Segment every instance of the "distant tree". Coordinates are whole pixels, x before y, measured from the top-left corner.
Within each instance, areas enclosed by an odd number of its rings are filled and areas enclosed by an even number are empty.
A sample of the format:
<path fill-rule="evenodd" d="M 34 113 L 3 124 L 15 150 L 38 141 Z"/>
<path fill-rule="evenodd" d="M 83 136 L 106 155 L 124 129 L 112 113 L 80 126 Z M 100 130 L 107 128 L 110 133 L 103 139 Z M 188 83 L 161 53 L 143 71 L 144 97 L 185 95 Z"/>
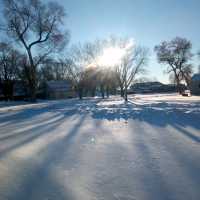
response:
<path fill-rule="evenodd" d="M 44 82 L 52 80 L 67 80 L 69 78 L 68 69 L 70 65 L 71 65 L 70 60 L 64 59 L 66 60 L 60 59 L 57 60 L 50 58 L 46 59 L 40 65 L 39 73 L 40 79 L 40 81 Z"/>
<path fill-rule="evenodd" d="M 180 82 L 185 82 L 188 88 L 189 88 L 189 87 L 191 83 L 191 79 L 193 72 L 193 67 L 189 65 L 188 66 L 186 65 L 181 71 L 180 69 L 179 76 L 179 82 L 182 83 Z M 177 83 L 176 78 L 174 74 L 175 73 L 171 73 L 169 76 L 169 79 L 171 83 L 175 84 Z M 179 89 L 180 89 L 181 92 L 183 88 L 185 88 L 181 85 Z"/>
<path fill-rule="evenodd" d="M 125 55 L 119 68 L 119 69 L 121 68 L 120 72 L 122 73 L 121 76 L 122 78 L 123 76 L 124 88 L 124 98 L 126 102 L 128 100 L 127 91 L 130 85 L 131 85 L 138 75 L 144 73 L 144 67 L 146 63 L 147 59 L 147 49 L 146 49 L 139 47 L 131 47 L 131 49 L 129 49 Z"/>
<path fill-rule="evenodd" d="M 188 88 L 189 88 L 191 84 L 191 80 L 193 72 L 193 68 L 192 64 L 188 64 L 186 65 L 182 68 L 180 70 L 180 79 L 184 81 L 186 84 Z"/>
<path fill-rule="evenodd" d="M 113 47 L 119 49 L 117 48 L 121 49 L 125 49 L 126 48 L 125 46 L 130 42 L 129 39 L 130 38 L 119 38 L 113 35 L 111 36 L 107 39 L 103 41 L 103 45 L 106 47 Z M 115 78 L 116 78 L 115 80 L 117 81 L 117 85 L 120 89 L 121 98 L 122 97 L 124 97 L 124 92 L 125 82 L 123 71 L 123 67 L 121 66 L 121 62 L 113 68 L 115 68 Z M 106 67 L 109 68 L 109 66 Z"/>
<path fill-rule="evenodd" d="M 147 61 L 148 53 L 148 49 L 136 45 L 132 39 L 133 38 L 120 38 L 113 36 L 112 36 L 106 41 L 107 45 L 117 49 L 121 55 L 121 58 L 118 63 L 115 64 L 115 69 L 117 84 L 119 87 L 121 92 L 121 96 L 124 97 L 125 101 L 129 100 L 128 99 L 128 93 L 127 91 L 130 86 L 141 73 L 142 75 L 145 71 L 145 68 L 144 68 Z"/>
<path fill-rule="evenodd" d="M 145 48 L 138 46 L 135 45 L 131 39 L 127 38 L 112 38 L 112 43 L 116 48 L 120 48 L 124 51 L 123 55 L 119 63 L 115 66 L 118 83 L 119 86 L 121 91 L 121 96 L 123 96 L 126 102 L 128 99 L 128 89 L 138 76 L 139 74 L 143 74 L 145 72 L 145 68 L 144 68 L 147 61 L 148 54 L 148 50 Z"/>
<path fill-rule="evenodd" d="M 96 82 L 95 82 L 97 70 L 96 58 L 97 58 L 100 51 L 101 50 L 100 41 L 96 40 L 98 41 L 91 42 L 87 42 L 83 44 L 79 44 L 75 45 L 72 46 L 69 52 L 69 59 L 71 63 L 71 64 L 68 68 L 68 70 L 70 77 L 74 84 L 74 87 L 77 92 L 80 99 L 82 99 L 84 92 L 84 90 L 88 90 L 89 88 L 93 90 L 93 94 L 94 94 L 96 87 Z"/>
<path fill-rule="evenodd" d="M 95 95 L 97 91 L 101 93 L 102 98 L 105 98 L 105 96 L 109 97 L 109 95 L 115 91 L 118 86 L 117 84 L 116 73 L 114 69 L 110 68 L 105 68 L 101 66 L 97 65 L 90 65 L 86 67 L 85 67 L 83 71 L 82 72 L 82 78 L 81 85 L 84 89 L 84 95 L 88 95 L 95 96 Z"/>
<path fill-rule="evenodd" d="M 15 80 L 18 79 L 20 63 L 20 59 L 21 55 L 20 54 L 17 50 L 13 49 L 13 47 L 7 43 L 1 42 L 0 45 L 0 80 L 4 81 L 3 82 L 3 89 L 4 95 L 6 99 L 12 99 L 13 95 L 13 85 Z"/>
<path fill-rule="evenodd" d="M 178 92 L 181 93 L 181 89 L 180 85 L 182 80 L 186 81 L 187 86 L 189 86 L 192 72 L 192 66 L 189 62 L 192 58 L 193 54 L 192 56 L 191 50 L 192 46 L 191 42 L 184 38 L 176 37 L 176 38 L 170 41 L 165 41 L 163 42 L 159 45 L 155 46 L 155 51 L 157 54 L 158 62 L 161 63 L 166 64 L 168 65 L 167 72 L 169 74 L 173 73 L 173 76 L 175 80 L 177 87 Z"/>
<path fill-rule="evenodd" d="M 116 93 L 116 89 L 119 87 L 118 82 L 117 75 L 115 69 L 109 68 L 98 67 L 97 80 L 97 85 L 100 91 L 102 98 L 105 98 L 105 94 L 107 97 L 108 98 L 110 94 Z"/>
<path fill-rule="evenodd" d="M 84 89 L 84 95 L 89 95 L 94 97 L 96 93 L 98 85 L 98 72 L 96 67 L 88 67 L 84 70 L 83 74 L 84 73 L 82 82 Z"/>
<path fill-rule="evenodd" d="M 55 67 L 55 61 L 52 59 L 45 59 L 43 63 L 40 64 L 40 67 L 38 75 L 39 75 L 40 85 L 41 83 L 43 84 L 47 82 L 48 81 L 52 80 L 56 80 L 56 74 L 54 69 Z"/>
<path fill-rule="evenodd" d="M 147 58 L 147 50 L 141 47 L 137 47 L 128 40 L 124 40 L 114 41 L 112 37 L 112 40 L 98 40 L 94 42 L 90 43 L 86 43 L 83 45 L 77 45 L 73 46 L 70 51 L 72 55 L 71 60 L 73 64 L 69 68 L 69 72 L 74 83 L 75 87 L 80 99 L 82 98 L 84 92 L 89 90 L 93 91 L 93 96 L 96 89 L 98 88 L 103 98 L 104 98 L 106 94 L 108 98 L 110 93 L 116 91 L 117 86 L 122 86 L 122 89 L 125 95 L 123 96 L 127 102 L 127 90 L 138 74 L 144 72 L 144 66 L 146 62 Z M 109 54 L 105 55 L 106 50 L 112 47 L 115 52 L 115 49 L 120 52 L 121 60 L 119 57 L 119 63 L 115 64 L 112 66 L 105 66 L 111 64 L 102 61 L 104 56 L 109 58 Z M 112 51 L 110 52 L 107 53 L 112 53 Z"/>
<path fill-rule="evenodd" d="M 79 99 L 82 99 L 84 90 L 84 84 L 86 72 L 87 65 L 88 66 L 91 62 L 90 63 L 91 58 L 88 53 L 88 44 L 83 45 L 79 44 L 77 45 L 73 45 L 70 50 L 70 56 L 69 60 L 71 61 L 71 65 L 69 66 L 68 67 L 68 72 L 71 79 L 73 83 L 75 89 L 79 97 Z"/>
<path fill-rule="evenodd" d="M 53 2 L 45 3 L 40 0 L 4 0 L 4 6 L 5 26 L 8 33 L 11 36 L 24 47 L 28 57 L 28 62 L 29 62 L 27 66 L 29 74 L 28 80 L 30 89 L 31 100 L 35 101 L 36 97 L 37 77 L 36 78 L 38 65 L 44 60 L 46 56 L 56 50 L 60 50 L 60 48 L 64 46 L 65 42 L 65 36 L 59 27 L 62 23 L 63 19 L 65 15 L 63 8 L 57 3 Z"/>
<path fill-rule="evenodd" d="M 101 94 L 102 98 L 105 98 L 105 94 L 108 98 L 111 93 L 115 93 L 118 86 L 117 76 L 114 66 L 108 66 L 108 64 L 102 62 L 102 56 L 105 56 L 105 51 L 108 48 L 112 45 L 110 40 L 108 39 L 104 39 L 102 40 L 96 40 L 92 43 L 88 43 L 85 45 L 86 53 L 89 65 L 87 66 L 85 80 L 84 87 L 85 85 L 86 89 L 91 90 L 92 96 L 94 96 L 95 91 L 99 91 Z M 108 55 L 110 54 L 106 55 L 106 56 L 110 56 Z"/>

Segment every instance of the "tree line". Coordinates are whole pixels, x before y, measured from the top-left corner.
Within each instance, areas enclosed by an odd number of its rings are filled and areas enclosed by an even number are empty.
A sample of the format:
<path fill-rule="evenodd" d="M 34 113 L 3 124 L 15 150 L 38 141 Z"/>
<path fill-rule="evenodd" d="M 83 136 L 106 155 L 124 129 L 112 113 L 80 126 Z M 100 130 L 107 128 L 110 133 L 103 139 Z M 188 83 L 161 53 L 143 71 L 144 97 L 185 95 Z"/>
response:
<path fill-rule="evenodd" d="M 94 96 L 97 91 L 101 94 L 103 98 L 111 94 L 115 94 L 117 90 L 120 90 L 121 95 L 127 101 L 128 88 L 137 79 L 138 75 L 143 74 L 148 60 L 149 52 L 147 48 L 131 43 L 130 38 L 123 38 L 111 37 L 108 39 L 97 40 L 93 42 L 87 42 L 84 44 L 78 44 L 68 47 L 70 36 L 69 31 L 64 29 L 64 21 L 66 18 L 66 13 L 62 6 L 56 2 L 51 2 L 45 3 L 40 0 L 3 0 L 4 10 L 4 17 L 1 22 L 2 26 L 0 28 L 2 33 L 7 35 L 7 41 L 0 41 L 0 80 L 4 82 L 4 95 L 8 98 L 12 98 L 13 88 L 13 82 L 16 80 L 23 80 L 27 86 L 29 97 L 31 101 L 35 101 L 37 97 L 37 90 L 46 82 L 52 80 L 69 80 L 72 84 L 80 99 L 85 95 L 89 95 Z M 194 55 L 191 53 L 192 45 L 190 41 L 184 38 L 178 37 L 170 41 L 165 41 L 160 44 L 155 46 L 155 51 L 157 56 L 158 62 L 167 65 L 166 71 L 177 86 L 177 90 L 181 93 L 181 89 L 180 84 L 184 81 L 189 87 L 193 70 L 191 60 Z M 110 47 L 120 49 L 124 52 L 119 61 L 112 66 L 101 63 L 99 60 L 105 49 Z"/>

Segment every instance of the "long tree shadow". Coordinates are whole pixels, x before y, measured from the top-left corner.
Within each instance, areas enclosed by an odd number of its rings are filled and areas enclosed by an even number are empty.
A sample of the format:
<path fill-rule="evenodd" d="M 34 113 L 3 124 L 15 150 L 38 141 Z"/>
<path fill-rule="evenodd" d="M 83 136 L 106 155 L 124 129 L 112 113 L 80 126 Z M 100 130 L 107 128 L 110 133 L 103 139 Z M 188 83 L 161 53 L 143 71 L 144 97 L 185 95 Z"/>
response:
<path fill-rule="evenodd" d="M 43 108 L 40 107 L 23 109 L 16 112 L 11 113 L 5 119 L 0 117 L 0 144 L 2 144 L 0 150 L 0 158 L 5 156 L 10 152 L 24 145 L 28 144 L 41 137 L 49 134 L 49 138 L 52 136 L 51 132 L 56 132 L 57 127 L 58 127 L 69 118 L 73 117 L 76 118 L 76 115 L 83 116 L 87 114 L 88 105 L 86 101 L 81 102 L 75 99 L 73 102 L 64 101 L 52 103 Z M 8 123 L 1 125 L 2 121 L 7 121 L 8 119 Z M 43 118 L 41 114 L 48 115 Z"/>
<path fill-rule="evenodd" d="M 117 103 L 112 99 L 105 100 L 97 99 L 88 99 L 90 100 L 77 101 L 79 100 L 62 101 L 58 101 L 48 104 L 44 107 L 40 107 L 23 109 L 20 111 L 11 113 L 7 116 L 0 116 L 0 124 L 1 130 L 12 125 L 18 127 L 19 124 L 25 125 L 34 123 L 36 124 L 39 122 L 41 125 L 44 121 L 44 126 L 48 126 L 46 123 L 57 116 L 63 116 L 57 121 L 59 122 L 62 118 L 66 118 L 71 116 L 80 115 L 90 114 L 92 118 L 97 119 L 103 120 L 105 119 L 110 121 L 117 120 L 127 120 L 132 119 L 137 120 L 148 123 L 155 126 L 164 127 L 170 125 L 176 128 L 181 128 L 183 133 L 183 127 L 190 126 L 198 130 L 200 129 L 200 108 L 199 103 L 183 104 L 185 103 L 179 104 L 162 102 L 150 104 L 136 105 L 131 102 L 125 103 L 122 101 Z M 199 138 L 189 133 L 184 134 L 199 142 Z M 7 139 L 12 138 L 12 135 L 5 135 L 5 137 L 0 137 L 3 140 Z M 50 113 L 48 117 L 43 119 L 39 117 L 46 113 Z M 19 134 L 23 134 L 23 131 L 14 136 L 15 138 Z M 9 122 L 5 124 L 4 122 Z M 42 125 L 38 127 L 39 129 Z M 50 121 L 49 125 L 51 125 Z M 36 127 L 32 130 L 36 129 Z"/>
<path fill-rule="evenodd" d="M 69 132 L 67 132 L 66 136 L 61 139 L 54 141 L 50 144 L 42 151 L 42 155 L 41 162 L 39 162 L 39 167 L 37 164 L 36 166 L 32 165 L 28 166 L 28 170 L 32 172 L 27 178 L 22 180 L 24 182 L 20 183 L 25 187 L 22 188 L 14 194 L 13 192 L 9 194 L 9 197 L 14 197 L 11 195 L 15 195 L 16 200 L 36 199 L 51 198 L 55 199 L 59 197 L 59 199 L 63 200 L 68 199 L 74 199 L 73 194 L 71 191 L 58 185 L 57 180 L 53 180 L 53 179 L 50 175 L 52 165 L 57 164 L 55 165 L 60 165 L 61 160 L 63 161 L 64 154 L 63 153 L 67 151 L 76 139 L 77 136 L 84 122 L 86 116 L 82 115 L 79 119 L 73 126 Z M 33 160 L 37 158 L 32 157 Z M 40 182 L 37 181 L 40 180 Z"/>
<path fill-rule="evenodd" d="M 0 142 L 7 144 L 5 147 L 0 149 L 0 159 L 2 162 L 8 158 L 9 158 L 10 152 L 14 152 L 22 147 L 23 147 L 26 152 L 26 147 L 30 147 L 36 144 L 39 144 L 39 148 L 36 155 L 33 151 L 27 158 L 30 162 L 25 162 L 26 170 L 22 173 L 27 173 L 29 176 L 21 176 L 19 180 L 13 183 L 14 184 L 23 185 L 23 187 L 15 187 L 16 190 L 6 192 L 6 198 L 11 199 L 43 199 L 47 196 L 55 199 L 59 196 L 59 199 L 73 199 L 71 191 L 66 191 L 66 188 L 61 188 L 49 175 L 49 170 L 53 163 L 59 163 L 59 160 L 63 160 L 63 153 L 73 144 L 80 128 L 84 122 L 84 120 L 87 115 L 88 104 L 84 101 L 80 102 L 75 100 L 73 104 L 66 102 L 57 102 L 44 108 L 33 108 L 20 110 L 16 112 L 11 113 L 5 120 L 2 116 L 2 120 L 0 122 L 10 120 L 6 125 L 1 126 L 0 137 Z M 6 133 L 6 131 L 11 125 L 16 128 L 13 131 L 18 129 L 19 123 L 26 128 L 22 131 L 19 129 L 17 133 Z M 70 125 L 69 130 L 65 124 L 69 120 L 76 120 Z M 42 147 L 39 142 L 49 138 L 54 138 L 49 140 L 51 142 L 42 142 Z M 44 119 L 41 119 L 41 115 L 47 113 L 48 111 L 48 117 Z M 29 124 L 33 124 L 33 126 L 29 128 Z M 23 158 L 19 163 L 24 162 Z M 37 139 L 38 143 L 34 143 Z M 61 126 L 64 128 L 57 128 Z M 35 160 L 37 162 L 31 162 Z M 37 181 L 40 180 L 40 183 Z M 58 134 L 58 136 L 54 135 Z"/>
<path fill-rule="evenodd" d="M 184 129 L 180 126 L 174 125 L 174 126 L 178 131 L 179 129 L 179 133 L 180 132 L 189 138 L 196 142 L 200 143 L 200 136 L 198 136 L 194 135 L 185 129 Z"/>
<path fill-rule="evenodd" d="M 8 109 L 4 111 L 0 111 L 0 128 L 14 124 L 24 123 L 24 121 L 29 121 L 44 114 L 49 113 L 53 113 L 58 112 L 56 113 L 62 114 L 66 116 L 71 116 L 77 113 L 79 114 L 83 114 L 87 112 L 91 107 L 91 105 L 97 105 L 95 104 L 101 101 L 101 99 L 95 99 L 89 98 L 87 99 L 81 100 L 75 99 L 67 100 L 53 101 L 49 101 L 46 103 L 42 103 L 34 104 L 34 106 L 16 109 L 8 108 Z M 13 106 L 16 107 L 18 106 Z M 42 120 L 41 118 L 40 121 Z"/>
<path fill-rule="evenodd" d="M 189 104 L 182 104 L 162 102 L 150 104 L 136 105 L 131 102 L 125 103 L 123 101 L 120 103 L 115 103 L 115 102 L 108 104 L 96 104 L 95 106 L 91 107 L 90 112 L 91 116 L 95 119 L 114 121 L 115 120 L 128 120 L 130 119 L 148 123 L 154 126 L 162 127 L 171 126 L 177 129 L 186 136 L 196 142 L 200 142 L 200 135 L 197 136 L 190 132 L 185 130 L 184 127 L 191 127 L 200 130 L 200 105 L 198 102 Z"/>
<path fill-rule="evenodd" d="M 3 142 L 11 140 L 16 140 L 15 143 L 0 151 L 0 159 L 5 157 L 12 151 L 17 149 L 27 144 L 30 144 L 39 138 L 45 135 L 49 137 L 56 133 L 57 128 L 68 120 L 69 118 L 74 117 L 75 123 L 68 129 L 61 130 L 65 133 L 60 139 L 59 137 L 44 146 L 38 151 L 37 150 L 38 155 L 34 154 L 29 157 L 30 163 L 26 162 L 27 171 L 32 172 L 20 180 L 21 181 L 20 185 L 24 187 L 17 187 L 16 191 L 8 191 L 8 199 L 42 199 L 47 197 L 63 199 L 75 199 L 72 191 L 68 190 L 68 188 L 61 188 L 54 179 L 49 176 L 52 165 L 64 162 L 65 169 L 69 169 L 76 164 L 72 156 L 75 155 L 76 162 L 79 162 L 79 156 L 81 156 L 81 147 L 75 146 L 81 142 L 76 142 L 80 136 L 80 131 L 85 123 L 85 119 L 88 115 L 93 118 L 95 122 L 102 120 L 114 121 L 115 120 L 137 120 L 140 122 L 145 122 L 153 126 L 163 127 L 170 126 L 175 128 L 194 142 L 200 142 L 200 138 L 192 133 L 185 129 L 188 125 L 200 131 L 200 125 L 199 120 L 200 112 L 199 103 L 194 103 L 189 105 L 181 104 L 166 103 L 162 102 L 158 103 L 141 105 L 135 105 L 131 102 L 125 103 L 122 101 L 117 102 L 110 100 L 91 99 L 80 101 L 76 100 L 72 101 L 67 101 L 52 103 L 42 109 L 41 107 L 26 109 L 12 113 L 5 119 L 0 115 L 0 119 L 5 122 L 9 121 L 9 123 L 0 127 L 7 129 L 12 123 L 13 127 L 19 123 L 27 125 L 27 123 L 31 123 L 35 120 L 40 123 L 36 123 L 34 127 L 21 131 L 16 134 L 7 135 L 3 134 L 0 138 L 0 142 Z M 42 120 L 40 118 L 41 115 L 48 112 L 49 113 L 48 117 Z M 145 160 L 149 161 L 148 148 L 145 151 Z M 169 189 L 163 184 L 161 188 L 163 192 Z M 149 177 L 149 180 L 159 175 L 158 173 L 153 173 L 152 177 Z M 35 161 L 39 158 L 40 162 L 32 164 L 31 160 Z M 67 151 L 70 151 L 65 159 Z M 75 148 L 71 148 L 74 143 Z M 73 162 L 68 161 L 72 158 Z M 158 184 L 162 184 L 162 182 L 158 182 Z M 11 116 L 11 121 L 8 120 Z M 85 136 L 81 135 L 82 139 Z M 71 154 L 72 149 L 73 153 Z"/>
<path fill-rule="evenodd" d="M 32 142 L 36 139 L 46 134 L 48 134 L 52 131 L 56 129 L 64 120 L 65 119 L 58 119 L 52 122 L 46 123 L 45 123 L 38 125 L 37 125 L 34 127 L 24 131 L 20 131 L 19 133 L 3 137 L 4 138 L 0 138 L 0 142 L 7 142 L 6 148 L 2 148 L 0 151 L 0 159 L 3 155 L 4 156 L 13 150 L 14 150 L 22 146 Z M 11 140 L 15 140 L 14 144 L 13 142 L 12 144 Z"/>
<path fill-rule="evenodd" d="M 57 102 L 51 101 L 50 102 L 40 106 L 40 104 L 35 104 L 35 106 L 24 108 L 18 110 L 12 109 L 13 108 L 6 110 L 8 111 L 0 112 L 0 128 L 4 126 L 1 126 L 1 122 L 3 125 L 5 122 L 5 126 L 14 124 L 15 123 L 20 123 L 26 121 L 24 120 L 29 120 L 29 121 L 35 117 L 39 117 L 38 116 L 48 112 L 55 112 L 56 107 L 58 109 L 65 108 L 69 115 L 73 114 L 75 111 L 74 107 L 71 108 L 69 105 L 70 103 L 67 101 L 63 101 L 59 102 L 58 100 Z"/>

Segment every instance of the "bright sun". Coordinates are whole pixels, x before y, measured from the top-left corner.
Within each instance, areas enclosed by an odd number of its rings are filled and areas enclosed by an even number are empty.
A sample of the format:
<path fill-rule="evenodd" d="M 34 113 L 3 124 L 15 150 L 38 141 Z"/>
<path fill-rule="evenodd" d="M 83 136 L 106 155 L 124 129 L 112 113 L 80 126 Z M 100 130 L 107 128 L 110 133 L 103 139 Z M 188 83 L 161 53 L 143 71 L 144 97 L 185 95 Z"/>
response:
<path fill-rule="evenodd" d="M 98 61 L 98 65 L 108 67 L 112 67 L 120 63 L 121 61 L 121 60 L 125 54 L 125 50 L 120 48 L 114 47 L 111 47 L 104 49 L 102 56 L 99 57 L 97 63 Z"/>

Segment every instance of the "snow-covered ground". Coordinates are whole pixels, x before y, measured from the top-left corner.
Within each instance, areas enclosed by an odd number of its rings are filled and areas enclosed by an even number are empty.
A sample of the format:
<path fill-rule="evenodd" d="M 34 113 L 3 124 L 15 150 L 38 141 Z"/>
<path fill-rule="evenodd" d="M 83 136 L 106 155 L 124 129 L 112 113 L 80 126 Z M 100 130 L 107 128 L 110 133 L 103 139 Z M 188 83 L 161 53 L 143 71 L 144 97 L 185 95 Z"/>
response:
<path fill-rule="evenodd" d="M 182 97 L 175 95 L 158 95 L 140 95 L 132 96 L 127 104 L 117 96 L 106 100 L 97 99 L 89 99 L 81 101 L 75 99 L 59 101 L 44 101 L 37 104 L 15 105 L 0 106 L 0 200 L 130 200 L 200 200 L 200 97 Z"/>

